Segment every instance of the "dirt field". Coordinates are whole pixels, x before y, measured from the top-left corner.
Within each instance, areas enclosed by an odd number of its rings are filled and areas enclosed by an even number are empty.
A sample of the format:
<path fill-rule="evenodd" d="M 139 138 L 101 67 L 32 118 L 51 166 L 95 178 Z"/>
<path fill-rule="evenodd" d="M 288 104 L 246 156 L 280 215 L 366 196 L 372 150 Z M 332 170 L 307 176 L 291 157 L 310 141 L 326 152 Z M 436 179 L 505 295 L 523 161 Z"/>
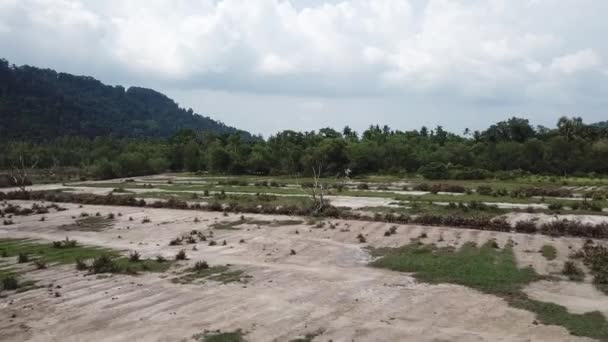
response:
<path fill-rule="evenodd" d="M 231 331 L 242 328 L 248 341 L 289 341 L 309 333 L 319 333 L 316 341 L 569 341 L 584 339 L 571 336 L 565 328 L 536 324 L 534 314 L 510 307 L 500 298 L 457 285 L 431 285 L 418 282 L 406 274 L 368 267 L 370 257 L 365 246 L 400 246 L 427 233 L 423 241 L 458 246 L 468 241 L 483 242 L 494 239 L 502 246 L 511 238 L 515 243 L 515 251 L 521 266 L 532 265 L 541 275 L 558 271 L 572 249 L 580 247 L 584 241 L 580 239 L 562 238 L 461 229 L 413 226 L 398 226 L 396 235 L 383 237 L 390 224 L 355 221 L 329 220 L 323 229 L 303 222 L 297 225 L 242 225 L 235 229 L 213 229 L 215 242 L 226 241 L 226 245 L 210 246 L 199 241 L 195 252 L 192 245 L 169 246 L 169 240 L 194 230 L 209 231 L 212 223 L 240 219 L 235 213 L 225 217 L 220 213 L 159 209 L 61 204 L 69 210 L 44 215 L 47 221 L 39 222 L 40 215 L 16 217 L 14 225 L 0 227 L 0 238 L 28 238 L 49 241 L 68 237 L 84 244 L 109 247 L 126 252 L 136 250 L 146 259 L 162 255 L 170 259 L 181 249 L 186 248 L 188 259 L 164 274 L 95 276 L 76 271 L 73 266 L 59 266 L 27 273 L 27 277 L 36 280 L 46 287 L 0 298 L 0 341 L 192 341 L 192 336 L 205 330 Z M 600 309 L 606 297 L 597 291 L 573 288 L 568 282 L 554 282 L 549 289 L 543 283 L 526 290 L 542 300 L 553 300 L 577 313 Z M 247 283 L 206 281 L 201 284 L 174 284 L 170 280 L 178 276 L 178 270 L 203 259 L 211 265 L 230 265 L 250 276 Z M 103 215 L 121 213 L 113 227 L 100 231 L 64 230 L 82 212 Z M 557 248 L 557 259 L 548 262 L 538 251 L 547 241 Z M 246 215 L 257 220 L 286 220 L 280 216 Z M 358 234 L 364 234 L 368 243 L 360 244 L 356 238 Z M 56 298 L 47 285 L 62 294 Z M 150 218 L 150 223 L 141 223 L 144 217 Z M 32 203 L 14 201 L 26 206 Z"/>

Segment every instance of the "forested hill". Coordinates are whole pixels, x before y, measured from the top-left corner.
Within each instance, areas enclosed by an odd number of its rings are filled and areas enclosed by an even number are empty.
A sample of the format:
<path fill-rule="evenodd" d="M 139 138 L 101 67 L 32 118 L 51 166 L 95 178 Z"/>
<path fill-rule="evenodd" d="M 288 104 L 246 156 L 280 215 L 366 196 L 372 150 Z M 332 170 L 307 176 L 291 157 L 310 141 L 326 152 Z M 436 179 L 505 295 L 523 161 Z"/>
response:
<path fill-rule="evenodd" d="M 92 137 L 112 135 L 118 137 L 169 137 L 182 129 L 191 129 L 195 131 L 210 131 L 218 134 L 239 132 L 237 129 L 179 107 L 173 100 L 154 90 L 136 87 L 126 89 L 121 86 L 108 86 L 91 77 L 74 75 L 28 66 L 11 66 L 8 61 L 0 58 L 0 140 L 23 140 L 44 141 L 63 136 L 73 136 Z M 251 138 L 249 133 L 240 131 L 243 138 Z"/>

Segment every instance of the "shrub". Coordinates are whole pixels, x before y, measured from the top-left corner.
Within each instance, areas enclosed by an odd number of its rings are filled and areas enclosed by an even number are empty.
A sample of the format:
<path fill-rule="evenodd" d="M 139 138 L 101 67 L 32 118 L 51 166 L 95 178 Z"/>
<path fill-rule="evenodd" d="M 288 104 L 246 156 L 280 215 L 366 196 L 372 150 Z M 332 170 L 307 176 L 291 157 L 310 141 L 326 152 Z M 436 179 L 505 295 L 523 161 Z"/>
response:
<path fill-rule="evenodd" d="M 432 180 L 447 179 L 449 175 L 447 166 L 443 163 L 439 162 L 432 162 L 424 166 L 419 169 L 419 172 L 424 178 Z"/>
<path fill-rule="evenodd" d="M 425 183 L 419 183 L 413 187 L 414 190 L 419 191 L 430 191 L 430 187 L 429 184 Z M 408 189 L 403 189 L 406 190 Z"/>
<path fill-rule="evenodd" d="M 187 256 L 185 250 L 181 249 L 177 254 L 176 253 L 175 260 L 186 260 L 187 258 Z"/>
<path fill-rule="evenodd" d="M 357 189 L 360 190 L 369 190 L 369 185 L 365 183 L 361 183 L 357 185 Z"/>
<path fill-rule="evenodd" d="M 160 263 L 166 262 L 166 258 L 161 255 L 160 255 L 156 257 L 156 261 Z"/>
<path fill-rule="evenodd" d="M 207 262 L 205 261 L 199 261 L 197 262 L 196 262 L 193 268 L 196 271 L 202 271 L 210 268 Z"/>
<path fill-rule="evenodd" d="M 464 169 L 460 170 L 450 170 L 449 175 L 450 179 L 467 180 L 478 180 L 487 179 L 492 177 L 492 173 L 484 169 Z"/>
<path fill-rule="evenodd" d="M 548 209 L 556 211 L 557 210 L 561 210 L 563 208 L 563 204 L 559 202 L 553 202 L 548 205 Z"/>
<path fill-rule="evenodd" d="M 80 258 L 76 258 L 76 269 L 80 271 L 83 271 L 88 269 L 88 266 L 84 260 Z"/>
<path fill-rule="evenodd" d="M 94 259 L 90 268 L 90 272 L 94 274 L 103 273 L 114 273 L 119 269 L 115 263 L 112 259 L 108 254 L 102 254 Z"/>
<path fill-rule="evenodd" d="M 387 230 L 384 234 L 384 236 L 392 236 L 390 235 L 396 234 L 397 228 L 396 226 L 393 226 L 388 229 L 390 230 Z"/>
<path fill-rule="evenodd" d="M 360 244 L 361 243 L 366 243 L 366 239 L 362 234 L 358 234 L 357 238 Z"/>
<path fill-rule="evenodd" d="M 14 275 L 5 275 L 7 276 L 3 277 L 1 282 L 3 291 L 4 290 L 15 290 L 19 288 L 19 283 L 17 279 Z"/>
<path fill-rule="evenodd" d="M 515 231 L 521 233 L 525 233 L 532 234 L 537 232 L 536 222 L 529 220 L 526 221 L 520 221 L 515 224 Z"/>
<path fill-rule="evenodd" d="M 562 270 L 562 274 L 566 276 L 572 281 L 581 281 L 583 280 L 585 276 L 584 272 L 581 268 L 577 266 L 575 262 L 571 261 L 566 261 Z"/>
<path fill-rule="evenodd" d="M 75 240 L 70 240 L 67 236 L 65 240 L 53 241 L 52 243 L 52 247 L 55 248 L 61 249 L 68 248 L 75 248 L 77 245 L 77 241 Z"/>
<path fill-rule="evenodd" d="M 434 193 L 441 192 L 462 193 L 466 193 L 466 188 L 460 185 L 435 183 L 436 184 L 431 185 L 430 190 L 430 191 Z"/>
<path fill-rule="evenodd" d="M 37 269 L 45 269 L 47 268 L 47 264 L 45 260 L 41 259 L 37 259 L 39 260 L 34 261 L 34 265 L 35 265 Z"/>
<path fill-rule="evenodd" d="M 487 185 L 481 185 L 477 187 L 476 191 L 479 195 L 490 196 L 492 193 L 493 192 L 492 187 L 491 187 Z"/>
<path fill-rule="evenodd" d="M 24 263 L 29 262 L 29 258 L 28 254 L 19 252 L 21 253 L 18 254 L 18 263 Z"/>
<path fill-rule="evenodd" d="M 129 261 L 134 262 L 139 262 L 140 260 L 140 253 L 136 251 L 132 251 L 129 255 Z"/>

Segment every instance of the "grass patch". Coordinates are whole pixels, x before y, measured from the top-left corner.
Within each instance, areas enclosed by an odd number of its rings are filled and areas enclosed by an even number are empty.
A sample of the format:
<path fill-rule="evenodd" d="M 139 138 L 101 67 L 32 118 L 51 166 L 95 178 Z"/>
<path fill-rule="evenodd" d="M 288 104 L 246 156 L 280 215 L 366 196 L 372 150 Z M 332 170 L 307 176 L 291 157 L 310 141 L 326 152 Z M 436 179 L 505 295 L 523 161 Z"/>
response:
<path fill-rule="evenodd" d="M 87 270 L 91 273 L 112 273 L 135 274 L 142 272 L 164 272 L 171 267 L 173 262 L 152 260 L 147 259 L 135 260 L 133 258 L 121 256 L 119 252 L 103 248 L 78 245 L 75 240 L 70 240 L 56 241 L 52 243 L 45 243 L 29 240 L 5 239 L 0 239 L 0 251 L 8 257 L 17 257 L 20 255 L 27 255 L 29 260 L 38 270 L 42 264 L 46 267 L 50 267 L 58 264 L 76 264 L 79 270 Z M 0 268 L 0 278 L 14 273 L 12 269 L 8 268 Z"/>
<path fill-rule="evenodd" d="M 537 301 L 529 298 L 522 290 L 527 284 L 544 279 L 531 268 L 518 268 L 516 262 L 512 247 L 508 245 L 502 249 L 497 249 L 488 244 L 479 247 L 471 243 L 466 244 L 458 250 L 449 247 L 441 248 L 431 245 L 425 245 L 419 242 L 414 243 L 398 248 L 391 248 L 371 249 L 372 255 L 379 257 L 376 261 L 372 262 L 372 266 L 404 272 L 411 272 L 417 280 L 432 283 L 449 283 L 467 286 L 485 293 L 495 295 L 505 299 L 511 306 L 530 311 L 536 314 L 539 321 L 544 324 L 562 326 L 569 330 L 572 335 L 583 336 L 604 340 L 608 339 L 608 323 L 603 315 L 599 312 L 593 312 L 582 314 L 570 314 L 565 307 L 556 304 Z"/>
<path fill-rule="evenodd" d="M 550 261 L 556 259 L 557 255 L 557 251 L 555 247 L 551 245 L 543 245 L 541 248 L 540 252 L 544 258 Z"/>
<path fill-rule="evenodd" d="M 214 229 L 222 229 L 226 230 L 235 229 L 239 229 L 239 226 L 245 224 L 265 226 L 275 227 L 295 225 L 303 224 L 303 220 L 276 220 L 272 221 L 266 220 L 257 220 L 249 218 L 241 218 L 240 220 L 234 221 L 222 221 L 213 224 L 209 226 Z"/>
<path fill-rule="evenodd" d="M 91 259 L 105 253 L 109 253 L 117 257 L 118 253 L 107 250 L 102 248 L 86 246 L 80 246 L 75 244 L 71 247 L 67 247 L 57 248 L 55 243 L 43 243 L 31 240 L 23 239 L 0 239 L 0 252 L 8 257 L 15 257 L 21 254 L 28 255 L 31 260 L 43 259 L 50 264 L 68 264 L 75 263 L 77 259 Z"/>
<path fill-rule="evenodd" d="M 93 232 L 102 231 L 111 228 L 116 220 L 110 218 L 98 216 L 88 216 L 82 218 L 76 219 L 75 224 L 63 225 L 58 228 L 66 231 L 95 231 Z"/>
<path fill-rule="evenodd" d="M 129 258 L 124 257 L 113 260 L 113 262 L 116 268 L 116 273 L 131 274 L 137 274 L 143 272 L 162 273 L 167 271 L 173 264 L 171 261 L 161 261 L 149 259 L 144 259 L 137 261 L 133 261 Z"/>
<path fill-rule="evenodd" d="M 194 283 L 200 280 L 208 280 L 220 282 L 224 284 L 235 282 L 242 283 L 247 283 L 251 276 L 247 275 L 241 270 L 230 270 L 229 266 L 225 266 L 215 266 L 203 268 L 199 267 L 192 267 L 185 270 L 183 275 L 171 280 L 173 283 L 184 284 Z"/>
<path fill-rule="evenodd" d="M 209 332 L 207 331 L 203 333 L 194 335 L 193 337 L 196 341 L 203 342 L 246 342 L 244 337 L 245 335 L 242 330 L 238 329 L 238 330 L 230 332 L 220 332 L 222 331 Z"/>

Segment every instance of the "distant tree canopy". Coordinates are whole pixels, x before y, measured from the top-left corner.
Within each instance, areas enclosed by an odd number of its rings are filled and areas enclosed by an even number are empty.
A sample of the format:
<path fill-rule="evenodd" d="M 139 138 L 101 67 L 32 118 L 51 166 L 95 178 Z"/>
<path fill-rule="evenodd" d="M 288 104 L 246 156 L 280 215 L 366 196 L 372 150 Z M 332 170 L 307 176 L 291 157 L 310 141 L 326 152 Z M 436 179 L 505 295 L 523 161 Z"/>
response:
<path fill-rule="evenodd" d="M 471 132 L 468 128 L 462 135 L 450 133 L 440 126 L 408 131 L 394 130 L 387 126 L 371 126 L 360 135 L 349 127 L 339 131 L 329 128 L 308 132 L 283 131 L 265 140 L 181 108 L 169 98 L 150 89 L 107 86 L 90 77 L 78 76 L 27 66 L 12 66 L 5 60 L 0 59 L 0 169 L 7 169 L 22 156 L 42 168 L 61 166 L 78 167 L 99 178 L 107 178 L 158 173 L 167 170 L 209 171 L 215 173 L 269 175 L 290 174 L 311 174 L 313 168 L 321 167 L 324 175 L 339 176 L 348 172 L 352 175 L 370 173 L 419 173 L 430 179 L 480 179 L 495 176 L 504 177 L 521 172 L 565 175 L 608 174 L 608 123 L 584 124 L 581 118 L 560 118 L 555 129 L 531 126 L 528 120 L 516 117 L 491 125 L 487 130 Z"/>
<path fill-rule="evenodd" d="M 532 128 L 526 119 L 514 118 L 490 126 L 487 130 L 463 136 L 447 132 L 441 127 L 408 131 L 393 130 L 389 127 L 371 126 L 359 136 L 348 127 L 341 132 L 328 128 L 310 132 L 283 131 L 267 139 L 243 139 L 239 133 L 220 134 L 190 130 L 181 130 L 168 139 L 100 137 L 94 139 L 79 137 L 60 137 L 45 143 L 11 141 L 0 145 L 0 168 L 7 168 L 21 156 L 39 159 L 39 167 L 49 167 L 56 163 L 65 166 L 81 167 L 97 178 L 105 178 L 150 174 L 169 170 L 208 171 L 213 173 L 265 175 L 310 175 L 313 167 L 322 166 L 325 176 L 341 176 L 349 169 L 352 175 L 371 173 L 419 173 L 430 179 L 482 179 L 492 177 L 507 177 L 525 172 L 544 174 L 571 175 L 608 174 L 608 126 L 584 124 L 580 118 L 561 118 L 554 130 L 543 127 Z"/>
<path fill-rule="evenodd" d="M 108 86 L 91 77 L 73 75 L 27 66 L 10 66 L 8 61 L 0 58 L 0 141 L 20 139 L 35 141 L 46 141 L 62 136 L 79 136 L 91 138 L 110 135 L 118 137 L 156 137 L 169 138 L 180 130 L 188 128 L 198 131 L 211 131 L 219 134 L 228 133 L 239 133 L 245 138 L 251 138 L 250 134 L 227 126 L 220 122 L 193 113 L 192 109 L 187 110 L 179 107 L 175 102 L 162 94 L 150 89 L 132 87 L 127 90 L 121 86 Z"/>

